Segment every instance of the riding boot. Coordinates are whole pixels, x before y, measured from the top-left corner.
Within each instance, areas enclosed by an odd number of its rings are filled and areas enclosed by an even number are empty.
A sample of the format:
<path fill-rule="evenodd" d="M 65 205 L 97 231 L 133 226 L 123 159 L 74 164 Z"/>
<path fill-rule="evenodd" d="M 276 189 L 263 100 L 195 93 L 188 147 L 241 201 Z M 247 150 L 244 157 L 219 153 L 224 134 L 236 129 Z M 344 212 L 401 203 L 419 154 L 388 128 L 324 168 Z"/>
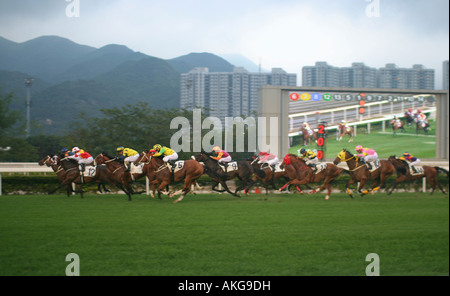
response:
<path fill-rule="evenodd" d="M 124 164 L 125 168 L 125 172 L 129 172 L 131 169 L 131 163 L 127 162 L 125 163 Z"/>
<path fill-rule="evenodd" d="M 417 173 L 417 170 L 414 165 L 411 166 L 413 173 Z"/>
<path fill-rule="evenodd" d="M 273 173 L 274 172 L 275 172 L 276 169 L 274 164 L 270 165 L 270 167 Z"/>
<path fill-rule="evenodd" d="M 369 172 L 371 169 L 372 171 L 372 164 L 370 162 L 366 162 L 366 163 L 368 167 Z"/>
<path fill-rule="evenodd" d="M 176 165 L 173 160 L 168 160 L 167 163 L 167 165 L 172 172 L 174 171 Z"/>
<path fill-rule="evenodd" d="M 85 171 L 85 165 L 86 164 L 82 163 L 80 165 L 80 171 L 83 172 Z"/>

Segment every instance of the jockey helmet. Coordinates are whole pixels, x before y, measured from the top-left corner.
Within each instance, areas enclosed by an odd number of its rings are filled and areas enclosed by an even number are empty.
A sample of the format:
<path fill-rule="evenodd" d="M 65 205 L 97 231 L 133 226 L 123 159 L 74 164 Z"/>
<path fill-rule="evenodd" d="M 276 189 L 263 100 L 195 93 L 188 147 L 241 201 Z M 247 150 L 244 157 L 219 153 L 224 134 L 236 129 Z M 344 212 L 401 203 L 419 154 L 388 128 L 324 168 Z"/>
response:
<path fill-rule="evenodd" d="M 406 152 L 402 154 L 406 157 L 411 155 L 409 154 L 411 153 Z"/>
<path fill-rule="evenodd" d="M 120 146 L 116 148 L 116 151 L 119 152 L 124 150 L 124 147 L 122 146 Z"/>
<path fill-rule="evenodd" d="M 80 151 L 80 148 L 76 147 L 73 147 L 72 149 L 72 153 L 73 151 L 75 153 Z"/>
<path fill-rule="evenodd" d="M 220 151 L 221 150 L 219 146 L 214 146 L 216 147 L 213 147 L 212 151 Z"/>
<path fill-rule="evenodd" d="M 300 153 L 302 154 L 306 153 L 306 149 L 305 148 L 301 148 Z"/>
<path fill-rule="evenodd" d="M 61 151 L 61 153 L 65 153 L 69 151 L 67 148 L 62 148 Z"/>
<path fill-rule="evenodd" d="M 153 150 L 160 151 L 162 148 L 163 147 L 159 144 L 155 144 L 153 147 Z"/>
<path fill-rule="evenodd" d="M 412 109 L 410 108 L 407 109 L 409 110 L 407 111 L 412 112 Z"/>
<path fill-rule="evenodd" d="M 354 148 L 356 149 L 354 150 L 359 151 L 363 149 L 363 146 L 361 145 L 359 145 Z"/>
<path fill-rule="evenodd" d="M 264 151 L 263 151 L 259 153 L 259 156 L 267 155 L 268 153 Z"/>

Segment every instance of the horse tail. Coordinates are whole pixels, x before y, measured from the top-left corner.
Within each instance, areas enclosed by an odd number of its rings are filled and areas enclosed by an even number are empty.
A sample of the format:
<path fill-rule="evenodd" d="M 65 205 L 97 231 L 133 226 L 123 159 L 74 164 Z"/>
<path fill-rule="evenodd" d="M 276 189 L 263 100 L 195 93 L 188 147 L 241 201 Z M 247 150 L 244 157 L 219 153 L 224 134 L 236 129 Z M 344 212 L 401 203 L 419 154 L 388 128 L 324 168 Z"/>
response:
<path fill-rule="evenodd" d="M 260 178 L 264 178 L 266 177 L 266 173 L 262 169 L 255 167 L 252 166 L 253 172 Z"/>
<path fill-rule="evenodd" d="M 437 167 L 434 167 L 439 175 L 439 172 L 442 172 L 447 174 L 447 178 L 449 178 L 449 171 L 443 168 L 439 167 L 435 166 Z"/>

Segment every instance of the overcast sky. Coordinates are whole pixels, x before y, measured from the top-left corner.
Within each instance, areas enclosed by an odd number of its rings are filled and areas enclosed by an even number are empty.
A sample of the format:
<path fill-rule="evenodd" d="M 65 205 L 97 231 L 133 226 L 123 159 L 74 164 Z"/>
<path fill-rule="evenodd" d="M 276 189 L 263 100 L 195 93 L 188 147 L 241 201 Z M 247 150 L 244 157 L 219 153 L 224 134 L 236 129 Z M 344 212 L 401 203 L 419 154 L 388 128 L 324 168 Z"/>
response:
<path fill-rule="evenodd" d="M 239 53 L 266 69 L 280 67 L 291 73 L 297 73 L 300 79 L 302 67 L 312 65 L 317 61 L 325 61 L 334 66 L 350 66 L 352 62 L 363 62 L 369 66 L 378 68 L 392 62 L 401 67 L 410 67 L 414 64 L 420 64 L 436 70 L 437 89 L 442 87 L 442 62 L 449 59 L 449 0 L 230 0 L 226 1 L 206 0 L 41 0 L 0 0 L 0 36 L 16 42 L 22 42 L 44 35 L 55 35 L 67 38 L 78 43 L 98 47 L 113 43 L 125 45 L 133 50 L 164 59 L 168 59 L 194 52 L 210 52 L 218 55 Z M 79 16 L 73 15 L 78 12 L 77 1 L 79 5 Z M 73 8 L 67 13 L 68 6 Z"/>

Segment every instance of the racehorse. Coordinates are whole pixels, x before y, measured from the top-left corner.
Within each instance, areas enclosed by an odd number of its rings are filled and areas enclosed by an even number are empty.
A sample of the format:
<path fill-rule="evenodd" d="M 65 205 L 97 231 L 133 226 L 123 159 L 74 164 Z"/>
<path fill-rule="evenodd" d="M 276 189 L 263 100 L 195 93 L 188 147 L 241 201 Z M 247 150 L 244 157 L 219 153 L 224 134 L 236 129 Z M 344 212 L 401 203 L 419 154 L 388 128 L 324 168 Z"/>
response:
<path fill-rule="evenodd" d="M 346 126 L 341 123 L 339 123 L 338 126 L 338 131 L 339 135 L 337 139 L 337 141 L 341 141 L 342 140 L 344 136 L 348 135 L 349 137 L 349 141 L 347 142 L 353 142 L 353 140 L 354 130 L 352 126 Z"/>
<path fill-rule="evenodd" d="M 105 152 L 101 152 L 94 160 L 94 164 L 98 167 L 104 163 L 109 170 L 109 175 L 111 182 L 125 192 L 128 197 L 128 200 L 131 201 L 132 194 L 139 193 L 134 191 L 131 185 L 134 180 L 131 173 L 125 171 L 125 167 L 120 163 L 118 159 L 110 156 Z"/>
<path fill-rule="evenodd" d="M 282 162 L 286 164 L 291 164 L 296 170 L 297 174 L 295 179 L 292 179 L 283 186 L 279 191 L 280 191 L 291 184 L 296 185 L 305 185 L 309 183 L 318 183 L 323 181 L 322 186 L 318 190 L 314 190 L 310 193 L 317 193 L 327 188 L 327 194 L 325 198 L 327 200 L 329 199 L 331 194 L 332 188 L 330 182 L 336 179 L 341 173 L 346 172 L 346 170 L 338 167 L 331 163 L 326 163 L 326 168 L 319 172 L 320 173 L 315 173 L 311 167 L 307 165 L 305 161 L 297 156 L 293 154 L 287 154 Z"/>
<path fill-rule="evenodd" d="M 429 121 L 423 120 L 419 120 L 421 119 L 416 118 L 416 134 L 420 134 L 419 133 L 422 129 L 427 136 L 430 126 L 428 122 Z"/>
<path fill-rule="evenodd" d="M 299 129 L 300 132 L 302 132 L 303 138 L 303 146 L 307 146 L 312 143 L 310 142 L 317 141 L 317 136 L 316 132 L 313 131 L 315 130 L 308 130 L 302 125 Z M 311 131 L 312 133 L 309 132 Z"/>
<path fill-rule="evenodd" d="M 414 121 L 415 123 L 415 119 L 413 115 L 407 112 L 404 113 L 404 114 L 407 124 L 407 126 L 411 126 Z"/>
<path fill-rule="evenodd" d="M 435 190 L 437 185 L 443 194 L 446 194 L 445 189 L 438 183 L 437 175 L 441 172 L 446 173 L 449 177 L 449 171 L 439 167 L 423 166 L 423 173 L 417 174 L 412 175 L 410 171 L 410 167 L 408 163 L 404 160 L 400 159 L 395 156 L 391 156 L 387 159 L 394 165 L 397 173 L 397 177 L 395 183 L 391 186 L 389 192 L 388 190 L 388 195 L 392 194 L 393 191 L 398 184 L 405 181 L 415 181 L 421 179 L 425 177 L 428 183 L 432 189 L 431 194 L 433 194 Z"/>
<path fill-rule="evenodd" d="M 164 194 L 171 194 L 171 197 L 182 193 L 181 197 L 174 201 L 174 203 L 180 202 L 191 190 L 192 185 L 194 185 L 199 177 L 203 175 L 204 169 L 200 163 L 194 160 L 185 160 L 182 162 L 176 162 L 176 167 L 174 172 L 172 173 L 169 168 L 164 164 L 163 160 L 157 157 L 153 157 L 153 154 L 157 152 L 153 150 L 149 150 L 136 160 L 135 163 L 144 163 L 144 171 L 149 179 L 151 184 L 159 184 L 157 189 L 159 199 L 162 192 Z M 167 192 L 167 193 L 161 191 L 173 182 L 178 182 L 184 180 L 184 186 L 182 190 L 174 193 Z"/>
<path fill-rule="evenodd" d="M 373 185 L 371 189 L 372 193 L 386 186 L 385 182 L 395 171 L 394 167 L 389 161 L 385 160 L 380 160 L 380 166 L 371 172 L 370 172 L 365 163 L 361 161 L 358 157 L 352 154 L 347 150 L 343 149 L 338 155 L 333 162 L 336 165 L 342 162 L 346 162 L 349 169 L 349 173 L 352 179 L 346 185 L 347 189 L 347 193 L 353 198 L 352 192 L 349 188 L 349 186 L 357 182 L 361 182 L 357 190 L 362 196 L 370 192 L 367 190 L 362 191 L 362 189 L 368 180 L 374 180 Z"/>
<path fill-rule="evenodd" d="M 397 130 L 401 130 L 402 132 L 406 132 L 404 126 L 404 122 L 400 120 L 397 122 L 396 120 L 392 119 L 390 122 L 391 127 L 392 125 L 393 132 L 393 136 L 395 136 L 397 132 Z"/>
<path fill-rule="evenodd" d="M 277 190 L 277 188 L 274 181 L 282 177 L 286 178 L 286 181 L 290 180 L 284 176 L 286 176 L 285 170 L 284 169 L 277 171 L 273 171 L 273 169 L 267 164 L 260 164 L 259 165 L 257 156 L 253 156 L 253 158 L 251 158 L 247 159 L 247 160 L 253 168 L 255 170 L 261 170 L 264 174 L 259 173 L 260 174 L 254 174 L 253 179 L 252 177 L 253 182 L 256 182 L 257 180 L 261 180 L 266 191 L 266 194 L 268 194 L 268 189 L 270 185 L 275 190 Z"/>
<path fill-rule="evenodd" d="M 52 168 L 61 184 L 65 180 L 67 175 L 61 163 L 60 158 L 56 155 L 52 157 L 48 155 L 41 160 L 37 163 L 41 166 L 46 165 Z M 109 192 L 105 185 L 106 176 L 106 172 L 103 173 L 102 170 L 96 170 L 96 175 L 93 177 L 88 176 L 84 176 L 83 183 L 98 182 L 99 184 L 97 190 L 102 194 L 102 187 L 105 192 Z M 67 196 L 69 197 L 71 192 L 74 192 L 70 183 L 67 186 Z M 81 183 L 74 182 L 81 191 Z M 81 176 L 80 179 L 81 182 Z"/>
<path fill-rule="evenodd" d="M 227 172 L 224 171 L 218 163 L 218 162 L 210 157 L 211 153 L 206 152 L 203 150 L 198 154 L 192 157 L 199 162 L 203 162 L 205 169 L 205 173 L 210 176 L 213 182 L 212 189 L 213 191 L 222 192 L 226 191 L 234 196 L 239 197 L 238 192 L 243 189 L 246 194 L 254 182 L 252 179 L 253 172 L 262 178 L 266 175 L 260 170 L 254 170 L 252 166 L 245 160 L 241 161 L 231 162 L 232 167 L 227 169 Z M 230 191 L 225 181 L 237 178 L 242 181 L 242 184 L 236 188 L 234 193 Z M 216 189 L 218 184 L 222 185 L 224 189 L 220 190 Z"/>

